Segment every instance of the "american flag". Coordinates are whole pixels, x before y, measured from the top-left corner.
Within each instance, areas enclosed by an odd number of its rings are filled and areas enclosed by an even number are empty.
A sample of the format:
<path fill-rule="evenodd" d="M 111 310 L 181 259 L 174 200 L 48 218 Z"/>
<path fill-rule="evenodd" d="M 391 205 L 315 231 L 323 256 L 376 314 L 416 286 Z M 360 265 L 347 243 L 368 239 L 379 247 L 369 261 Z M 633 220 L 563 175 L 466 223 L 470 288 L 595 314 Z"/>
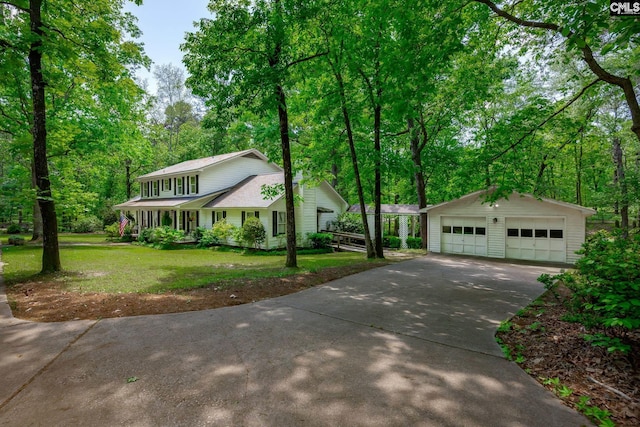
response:
<path fill-rule="evenodd" d="M 120 236 L 122 237 L 124 233 L 126 225 L 127 225 L 129 221 L 127 217 L 125 216 L 123 212 L 120 213 L 119 230 Z"/>

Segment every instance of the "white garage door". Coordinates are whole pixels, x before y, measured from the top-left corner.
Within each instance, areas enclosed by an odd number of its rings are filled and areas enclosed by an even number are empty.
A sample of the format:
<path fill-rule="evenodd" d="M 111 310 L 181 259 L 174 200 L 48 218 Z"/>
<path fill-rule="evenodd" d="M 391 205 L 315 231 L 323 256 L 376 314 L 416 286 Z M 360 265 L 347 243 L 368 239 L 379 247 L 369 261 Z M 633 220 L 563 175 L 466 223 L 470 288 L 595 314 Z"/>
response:
<path fill-rule="evenodd" d="M 506 218 L 506 258 L 547 261 L 566 262 L 566 241 L 565 222 L 564 218 Z"/>
<path fill-rule="evenodd" d="M 485 256 L 487 255 L 486 222 L 486 217 L 443 217 L 441 223 L 441 250 L 445 253 L 455 253 Z"/>

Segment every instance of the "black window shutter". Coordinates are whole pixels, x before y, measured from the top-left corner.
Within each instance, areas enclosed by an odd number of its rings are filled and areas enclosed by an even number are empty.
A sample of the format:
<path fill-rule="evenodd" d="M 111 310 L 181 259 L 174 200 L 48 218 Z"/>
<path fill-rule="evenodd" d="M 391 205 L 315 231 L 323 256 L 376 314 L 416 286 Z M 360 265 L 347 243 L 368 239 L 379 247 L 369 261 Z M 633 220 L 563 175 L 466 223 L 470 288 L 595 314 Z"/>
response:
<path fill-rule="evenodd" d="M 177 221 L 177 212 L 175 211 L 173 211 L 173 225 L 174 229 L 176 229 L 178 228 Z"/>
<path fill-rule="evenodd" d="M 186 193 L 187 195 L 190 194 L 190 178 L 188 175 L 186 178 Z"/>
<path fill-rule="evenodd" d="M 168 182 L 168 186 L 169 184 L 168 190 L 171 190 L 171 183 L 172 185 L 171 181 L 173 180 L 169 179 Z"/>
<path fill-rule="evenodd" d="M 175 181 L 174 184 L 174 197 L 176 194 L 176 188 L 177 186 L 175 185 Z M 173 178 L 174 182 L 176 179 L 177 178 Z"/>
<path fill-rule="evenodd" d="M 243 225 L 245 221 L 246 215 L 245 211 L 242 211 L 241 218 L 241 224 Z"/>
<path fill-rule="evenodd" d="M 199 175 L 196 175 L 196 194 L 199 194 Z"/>
<path fill-rule="evenodd" d="M 227 212 L 225 211 L 224 210 L 222 214 L 223 218 L 224 220 L 227 216 Z"/>
<path fill-rule="evenodd" d="M 158 194 L 157 194 L 159 197 L 160 187 L 160 181 L 162 180 L 158 180 L 158 184 L 157 189 L 158 187 Z"/>
<path fill-rule="evenodd" d="M 143 183 L 140 183 L 140 196 L 143 197 Z"/>
<path fill-rule="evenodd" d="M 199 211 L 196 211 L 196 227 L 199 227 Z"/>
<path fill-rule="evenodd" d="M 215 224 L 216 220 L 216 212 L 214 211 L 212 211 L 212 227 Z"/>
<path fill-rule="evenodd" d="M 273 237 L 277 236 L 278 227 L 277 225 L 278 215 L 277 211 L 273 211 L 272 214 L 272 235 Z"/>
<path fill-rule="evenodd" d="M 163 191 L 165 190 L 164 185 L 164 181 L 166 180 L 162 179 L 161 182 L 161 190 Z"/>
<path fill-rule="evenodd" d="M 259 211 L 255 211 L 255 217 L 258 218 L 259 218 Z"/>
<path fill-rule="evenodd" d="M 185 194 L 185 177 L 183 177 L 185 176 L 181 177 L 182 183 L 182 194 Z M 186 194 L 188 194 L 187 192 Z"/>

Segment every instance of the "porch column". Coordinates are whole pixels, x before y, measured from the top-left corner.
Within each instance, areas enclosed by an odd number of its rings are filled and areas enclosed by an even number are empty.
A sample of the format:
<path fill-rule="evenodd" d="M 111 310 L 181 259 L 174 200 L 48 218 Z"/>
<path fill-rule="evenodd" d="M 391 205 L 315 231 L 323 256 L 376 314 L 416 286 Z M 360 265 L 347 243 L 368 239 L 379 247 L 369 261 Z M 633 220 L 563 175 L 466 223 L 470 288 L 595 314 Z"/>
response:
<path fill-rule="evenodd" d="M 177 230 L 181 230 L 181 222 L 182 224 L 181 212 L 180 208 L 177 208 L 176 211 L 176 225 L 175 229 Z"/>
<path fill-rule="evenodd" d="M 399 235 L 401 242 L 401 246 L 400 244 L 401 249 L 407 249 L 408 247 L 407 241 L 408 233 L 408 218 L 406 215 L 402 215 L 400 216 L 399 217 Z"/>

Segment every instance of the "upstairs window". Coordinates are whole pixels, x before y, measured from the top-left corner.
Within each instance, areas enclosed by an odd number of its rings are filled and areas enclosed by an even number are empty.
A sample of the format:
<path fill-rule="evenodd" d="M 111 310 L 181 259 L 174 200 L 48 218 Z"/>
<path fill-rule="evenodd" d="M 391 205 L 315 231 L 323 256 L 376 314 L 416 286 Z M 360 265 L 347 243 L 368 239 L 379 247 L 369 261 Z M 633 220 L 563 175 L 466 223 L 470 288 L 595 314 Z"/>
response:
<path fill-rule="evenodd" d="M 159 181 L 157 180 L 155 181 L 153 181 L 153 196 L 159 196 Z"/>
<path fill-rule="evenodd" d="M 176 183 L 176 194 L 178 195 L 182 195 L 183 193 L 183 179 L 181 178 L 177 178 Z"/>
<path fill-rule="evenodd" d="M 193 194 L 197 194 L 198 192 L 198 177 L 197 175 L 195 176 L 190 176 L 189 179 L 190 193 Z"/>
<path fill-rule="evenodd" d="M 148 182 L 144 182 L 143 184 L 142 182 L 143 197 L 149 197 L 149 189 Z"/>
<path fill-rule="evenodd" d="M 162 184 L 162 191 L 169 191 L 172 189 L 171 186 L 171 179 L 169 178 L 165 179 L 163 179 Z"/>

